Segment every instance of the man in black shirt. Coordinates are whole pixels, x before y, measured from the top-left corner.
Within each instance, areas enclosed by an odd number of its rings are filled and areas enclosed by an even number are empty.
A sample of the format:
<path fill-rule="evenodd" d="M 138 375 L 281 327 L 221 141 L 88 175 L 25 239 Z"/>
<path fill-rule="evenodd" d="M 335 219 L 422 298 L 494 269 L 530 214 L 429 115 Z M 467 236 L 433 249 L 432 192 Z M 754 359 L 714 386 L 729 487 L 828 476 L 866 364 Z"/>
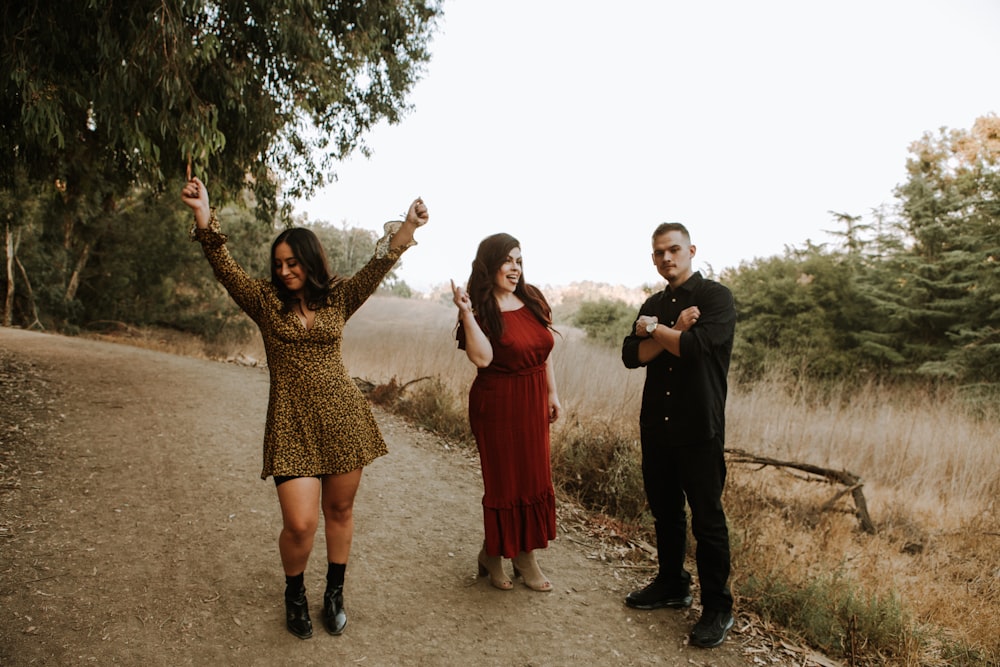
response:
<path fill-rule="evenodd" d="M 655 523 L 659 573 L 645 588 L 629 593 L 624 603 L 636 609 L 681 608 L 691 606 L 690 573 L 685 569 L 686 527 L 685 500 L 691 511 L 692 533 L 696 541 L 696 562 L 701 591 L 702 615 L 691 631 L 690 642 L 698 647 L 720 646 L 733 624 L 733 600 L 728 584 L 730 569 L 729 534 L 721 499 L 726 475 L 724 441 L 727 377 L 735 330 L 736 313 L 731 290 L 691 269 L 696 250 L 685 227 L 679 223 L 663 223 L 652 233 L 653 261 L 668 286 L 642 304 L 632 332 L 623 340 L 622 359 L 627 368 L 647 367 L 639 421 L 640 425 L 644 487 Z"/>

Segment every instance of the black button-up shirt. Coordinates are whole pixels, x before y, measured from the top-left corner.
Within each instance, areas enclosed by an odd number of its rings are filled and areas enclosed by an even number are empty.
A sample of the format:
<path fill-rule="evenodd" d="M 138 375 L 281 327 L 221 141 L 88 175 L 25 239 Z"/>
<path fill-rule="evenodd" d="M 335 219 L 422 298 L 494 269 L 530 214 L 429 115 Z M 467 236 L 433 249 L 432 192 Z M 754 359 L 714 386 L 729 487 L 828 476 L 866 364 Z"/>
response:
<path fill-rule="evenodd" d="M 676 290 L 671 291 L 669 287 L 647 299 L 640 309 L 639 316 L 656 316 L 660 324 L 672 327 L 685 307 L 698 306 L 700 313 L 697 323 L 681 334 L 679 357 L 665 350 L 647 364 L 640 416 L 642 429 L 661 429 L 665 442 L 676 445 L 690 444 L 718 437 L 724 442 L 727 377 L 735 332 L 736 312 L 731 291 L 726 287 L 695 272 Z M 634 334 L 634 322 L 632 330 L 622 343 L 622 360 L 627 368 L 633 369 L 641 366 L 638 355 L 639 344 L 645 339 Z"/>

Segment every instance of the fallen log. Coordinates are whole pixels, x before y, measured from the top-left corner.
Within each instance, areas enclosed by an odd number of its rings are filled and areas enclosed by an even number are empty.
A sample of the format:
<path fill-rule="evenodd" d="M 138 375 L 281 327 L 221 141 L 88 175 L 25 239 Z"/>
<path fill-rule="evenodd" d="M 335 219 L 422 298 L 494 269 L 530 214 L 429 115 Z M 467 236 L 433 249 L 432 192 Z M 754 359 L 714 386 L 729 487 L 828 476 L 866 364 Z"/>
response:
<path fill-rule="evenodd" d="M 850 492 L 854 501 L 856 515 L 863 531 L 874 535 L 877 531 L 868 511 L 867 504 L 862 490 L 863 482 L 859 476 L 848 471 L 825 468 L 810 464 L 791 461 L 785 461 L 757 455 L 741 450 L 727 448 L 728 460 L 734 463 L 744 463 L 768 467 L 790 468 L 821 477 L 833 483 L 838 483 L 846 486 L 822 506 L 822 510 L 829 510 L 837 500 Z"/>

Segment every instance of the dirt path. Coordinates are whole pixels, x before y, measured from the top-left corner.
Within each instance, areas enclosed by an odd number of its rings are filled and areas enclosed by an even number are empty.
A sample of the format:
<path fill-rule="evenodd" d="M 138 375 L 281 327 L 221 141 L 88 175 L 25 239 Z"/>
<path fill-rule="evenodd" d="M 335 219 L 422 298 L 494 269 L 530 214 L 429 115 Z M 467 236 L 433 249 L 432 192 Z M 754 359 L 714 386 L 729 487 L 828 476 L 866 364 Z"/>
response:
<path fill-rule="evenodd" d="M 481 485 L 474 462 L 388 413 L 376 412 L 391 452 L 367 468 L 356 505 L 356 532 L 345 592 L 350 624 L 342 637 L 330 637 L 319 627 L 311 640 L 299 641 L 283 627 L 282 580 L 276 545 L 280 521 L 272 482 L 259 480 L 260 444 L 267 390 L 267 371 L 181 357 L 101 342 L 0 328 L 0 664 L 253 665 L 578 665 L 720 665 L 777 664 L 776 656 L 751 656 L 742 619 L 724 647 L 707 651 L 685 646 L 690 619 L 678 611 L 635 612 L 621 605 L 622 596 L 646 573 L 616 569 L 594 557 L 598 547 L 562 524 L 559 538 L 538 558 L 557 588 L 553 594 L 536 594 L 519 583 L 512 592 L 497 591 L 475 576 L 475 559 L 481 539 Z M 315 620 L 319 612 L 325 570 L 321 530 L 306 578 Z"/>

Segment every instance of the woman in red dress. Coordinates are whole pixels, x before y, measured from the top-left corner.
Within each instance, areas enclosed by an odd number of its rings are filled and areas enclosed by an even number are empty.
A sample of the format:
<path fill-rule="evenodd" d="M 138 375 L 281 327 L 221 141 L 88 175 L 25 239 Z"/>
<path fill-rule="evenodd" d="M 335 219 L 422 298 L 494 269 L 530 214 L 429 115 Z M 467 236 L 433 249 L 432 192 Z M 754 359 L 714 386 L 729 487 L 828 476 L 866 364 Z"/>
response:
<path fill-rule="evenodd" d="M 459 310 L 457 343 L 479 370 L 469 394 L 469 418 L 480 456 L 484 485 L 483 501 L 485 540 L 478 557 L 480 577 L 488 575 L 492 585 L 504 591 L 514 587 L 503 569 L 502 557 L 513 559 L 514 573 L 535 591 L 552 591 L 552 585 L 540 570 L 533 550 L 546 547 L 556 536 L 555 497 L 551 478 L 549 425 L 559 417 L 560 408 L 551 356 L 554 341 L 551 329 L 551 309 L 539 289 L 523 281 L 520 243 L 513 236 L 500 232 L 481 241 L 466 290 L 452 284 L 453 300 Z"/>

